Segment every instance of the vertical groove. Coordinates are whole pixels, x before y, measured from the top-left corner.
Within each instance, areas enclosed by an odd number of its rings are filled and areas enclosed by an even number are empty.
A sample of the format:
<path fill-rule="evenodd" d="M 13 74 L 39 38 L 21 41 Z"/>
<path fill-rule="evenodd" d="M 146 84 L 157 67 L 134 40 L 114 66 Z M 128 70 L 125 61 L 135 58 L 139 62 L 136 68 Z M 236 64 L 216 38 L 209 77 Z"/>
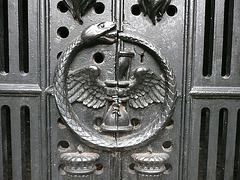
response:
<path fill-rule="evenodd" d="M 12 159 L 11 142 L 11 128 L 10 113 L 10 109 L 7 105 L 1 107 L 1 117 L 2 135 L 2 145 L 3 159 L 3 163 L 4 175 L 3 179 L 5 180 L 13 178 L 12 177 Z"/>
<path fill-rule="evenodd" d="M 215 0 L 206 0 L 205 19 L 205 28 L 204 45 L 203 64 L 203 76 L 211 76 L 212 72 L 213 51 L 214 33 L 214 23 L 215 5 Z"/>
<path fill-rule="evenodd" d="M 233 16 L 234 4 L 234 0 L 225 0 L 224 20 L 224 28 L 223 41 L 223 45 L 222 64 L 222 68 L 221 75 L 224 76 L 228 76 L 230 75 L 231 67 L 231 62 L 232 44 L 232 40 L 233 22 Z"/>
<path fill-rule="evenodd" d="M 201 118 L 200 135 L 200 140 L 199 157 L 198 174 L 198 179 L 204 180 L 205 179 L 206 179 L 207 172 L 207 168 L 208 152 L 209 133 L 209 128 L 210 114 L 210 110 L 207 108 L 203 108 L 201 112 Z"/>
<path fill-rule="evenodd" d="M 238 110 L 237 119 L 236 135 L 235 150 L 234 166 L 234 180 L 239 180 L 240 178 L 240 110 Z"/>
<path fill-rule="evenodd" d="M 6 0 L 0 0 L 0 72 L 3 73 L 9 73 L 9 55 L 8 36 L 8 1 Z"/>
<path fill-rule="evenodd" d="M 28 39 L 28 1 L 26 0 L 19 0 L 19 4 L 18 8 L 19 12 L 18 16 L 19 22 L 19 69 L 21 73 L 28 73 L 29 71 L 29 58 Z"/>
<path fill-rule="evenodd" d="M 224 108 L 220 110 L 219 115 L 219 120 L 218 137 L 218 145 L 217 156 L 216 179 L 219 180 L 224 180 L 224 173 L 225 165 L 226 147 L 227 132 L 228 120 L 228 110 Z"/>
<path fill-rule="evenodd" d="M 31 160 L 30 143 L 30 112 L 29 107 L 25 106 L 23 106 L 22 105 L 20 114 L 21 116 L 21 132 L 22 138 L 21 136 L 22 148 L 22 168 L 23 166 L 22 171 L 23 179 L 31 179 L 30 173 L 31 171 Z"/>

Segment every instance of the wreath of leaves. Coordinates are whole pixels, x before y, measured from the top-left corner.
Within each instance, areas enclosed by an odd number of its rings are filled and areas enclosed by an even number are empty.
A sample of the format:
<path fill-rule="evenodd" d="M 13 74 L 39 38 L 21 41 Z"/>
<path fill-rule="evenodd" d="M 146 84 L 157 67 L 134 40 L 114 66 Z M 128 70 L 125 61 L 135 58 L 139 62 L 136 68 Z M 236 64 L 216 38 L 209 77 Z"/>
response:
<path fill-rule="evenodd" d="M 161 53 L 155 46 L 144 39 L 134 35 L 125 33 L 118 33 L 118 37 L 125 42 L 133 44 L 143 48 L 154 58 L 159 65 L 165 77 L 166 82 L 166 91 L 165 100 L 163 106 L 163 111 L 161 117 L 157 117 L 152 123 L 145 127 L 143 131 L 131 134 L 117 139 L 106 135 L 102 135 L 89 129 L 86 125 L 84 125 L 83 119 L 79 118 L 74 111 L 72 106 L 69 102 L 67 97 L 67 93 L 66 76 L 68 75 L 68 71 L 69 67 L 72 62 L 72 55 L 80 51 L 88 46 L 85 42 L 83 42 L 80 36 L 75 39 L 67 48 L 62 54 L 58 63 L 55 70 L 54 79 L 54 85 L 55 97 L 56 103 L 62 117 L 73 131 L 84 141 L 90 146 L 95 148 L 96 147 L 106 150 L 126 150 L 138 147 L 144 145 L 156 135 L 163 128 L 165 123 L 169 120 L 172 115 L 174 111 L 177 97 L 176 84 L 175 77 L 167 59 L 163 57 Z"/>

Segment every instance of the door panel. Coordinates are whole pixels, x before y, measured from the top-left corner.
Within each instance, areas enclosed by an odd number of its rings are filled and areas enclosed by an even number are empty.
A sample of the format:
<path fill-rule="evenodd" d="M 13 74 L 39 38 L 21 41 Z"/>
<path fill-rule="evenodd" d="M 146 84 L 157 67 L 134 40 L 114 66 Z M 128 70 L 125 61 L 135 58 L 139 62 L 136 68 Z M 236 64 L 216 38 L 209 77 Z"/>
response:
<path fill-rule="evenodd" d="M 54 70 L 56 66 L 58 53 L 64 51 L 70 43 L 72 41 L 83 32 L 84 29 L 91 25 L 96 23 L 114 20 L 117 24 L 117 28 L 125 33 L 133 34 L 145 39 L 155 45 L 157 49 L 161 50 L 163 56 L 167 58 L 173 69 L 176 80 L 178 94 L 178 98 L 175 111 L 181 113 L 181 98 L 182 68 L 176 68 L 182 66 L 183 62 L 183 48 L 184 22 L 184 7 L 180 5 L 185 2 L 175 1 L 171 2 L 172 7 L 177 9 L 177 13 L 172 16 L 165 13 L 161 21 L 154 25 L 148 17 L 142 14 L 138 15 L 134 15 L 134 9 L 138 2 L 136 1 L 101 2 L 105 7 L 103 14 L 97 14 L 96 6 L 90 9 L 87 14 L 82 17 L 83 24 L 79 26 L 78 22 L 73 19 L 72 14 L 68 11 L 63 13 L 58 7 L 58 1 L 51 1 L 50 6 L 50 50 L 50 82 L 54 74 Z M 136 179 L 137 175 L 134 169 L 134 163 L 131 155 L 135 153 L 147 153 L 151 148 L 154 153 L 167 153 L 170 157 L 167 163 L 168 171 L 161 177 L 164 179 L 178 179 L 178 169 L 179 155 L 180 141 L 179 137 L 180 132 L 181 116 L 174 114 L 168 127 L 156 136 L 151 142 L 140 148 L 133 148 L 132 150 L 116 151 L 112 150 L 107 152 L 100 150 L 96 147 L 92 149 L 86 144 L 81 142 L 78 137 L 71 132 L 64 122 L 64 118 L 60 119 L 53 96 L 51 99 L 51 112 L 52 132 L 51 136 L 53 141 L 52 150 L 54 165 L 52 168 L 52 179 L 66 178 L 64 170 L 64 165 L 61 161 L 60 156 L 65 152 L 73 152 L 77 151 L 77 146 L 81 145 L 84 152 L 94 152 L 99 154 L 100 158 L 95 162 L 100 170 L 97 170 L 93 176 L 94 179 Z M 115 72 L 114 71 L 116 51 L 130 52 L 135 54 L 131 65 L 133 70 L 139 67 L 147 67 L 160 72 L 151 55 L 142 48 L 135 45 L 124 42 L 119 42 L 120 44 L 107 47 L 101 45 L 81 51 L 75 58 L 70 66 L 70 70 L 75 70 L 93 64 L 94 53 L 101 52 L 104 54 L 105 58 L 103 63 L 97 65 L 101 70 L 102 79 L 114 79 Z M 158 112 L 150 112 L 153 110 L 149 109 L 144 111 L 137 110 L 130 112 L 131 116 L 144 117 L 140 124 L 140 129 L 134 131 L 139 132 L 144 131 L 145 127 L 149 125 L 147 118 L 147 114 L 154 113 L 158 116 Z M 92 110 L 83 106 L 77 104 L 74 105 L 75 111 L 88 114 L 87 125 L 91 130 L 93 125 L 93 120 L 99 110 Z M 60 27 L 67 27 L 69 34 L 66 38 L 61 38 L 58 33 Z M 124 138 L 129 134 L 116 134 L 117 138 Z M 58 145 L 64 142 L 68 145 L 64 148 Z M 109 136 L 115 136 L 114 133 L 108 132 Z"/>
<path fill-rule="evenodd" d="M 197 2 L 182 0 L 121 0 L 115 1 L 87 0 L 15 1 L 0 0 L 0 111 L 1 115 L 0 136 L 1 141 L 0 156 L 0 179 L 104 179 L 108 180 L 123 179 L 161 179 L 165 180 L 222 179 L 239 179 L 240 170 L 239 159 L 239 134 L 240 130 L 239 95 L 239 68 L 238 64 L 239 52 L 239 2 L 233 0 L 217 1 L 213 0 Z"/>

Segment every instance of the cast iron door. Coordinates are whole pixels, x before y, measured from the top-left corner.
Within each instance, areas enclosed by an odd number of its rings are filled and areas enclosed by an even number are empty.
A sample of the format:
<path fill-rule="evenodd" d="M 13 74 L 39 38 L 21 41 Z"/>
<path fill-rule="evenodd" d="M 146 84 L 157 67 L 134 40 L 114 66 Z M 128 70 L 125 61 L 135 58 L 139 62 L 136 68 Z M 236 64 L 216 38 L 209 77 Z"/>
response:
<path fill-rule="evenodd" d="M 149 3 L 142 1 L 87 1 L 70 0 L 65 2 L 65 8 L 63 2 L 55 1 L 50 1 L 50 86 L 46 91 L 52 94 L 50 100 L 52 135 L 52 158 L 54 166 L 52 166 L 52 179 L 69 179 L 73 178 L 92 179 L 177 179 L 178 175 L 180 131 L 182 67 L 183 59 L 184 10 L 183 6 L 177 10 L 177 6 L 182 2 L 161 1 Z"/>
<path fill-rule="evenodd" d="M 1 115 L 0 134 L 1 145 L 0 150 L 0 179 L 72 180 L 76 179 L 97 180 L 153 180 L 157 179 L 168 180 L 204 180 L 239 179 L 240 169 L 240 115 L 239 111 L 240 103 L 240 68 L 238 64 L 240 48 L 239 34 L 240 20 L 240 4 L 235 0 L 218 1 L 214 0 L 199 1 L 183 0 L 37 0 L 15 1 L 0 0 L 0 111 Z"/>

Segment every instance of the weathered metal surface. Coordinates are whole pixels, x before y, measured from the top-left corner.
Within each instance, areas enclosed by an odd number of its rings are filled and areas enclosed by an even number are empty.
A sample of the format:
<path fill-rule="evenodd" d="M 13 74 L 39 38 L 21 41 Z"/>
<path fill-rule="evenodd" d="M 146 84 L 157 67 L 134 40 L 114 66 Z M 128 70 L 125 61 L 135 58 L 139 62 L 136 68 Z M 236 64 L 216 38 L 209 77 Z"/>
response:
<path fill-rule="evenodd" d="M 66 174 L 71 177 L 88 177 L 90 178 L 96 169 L 96 168 L 95 164 L 97 159 L 99 158 L 99 155 L 96 153 L 86 153 L 82 152 L 82 150 L 81 146 L 78 146 L 78 152 L 70 153 L 63 153 L 61 156 L 62 164 L 63 162 L 64 166 L 63 169 Z"/>
<path fill-rule="evenodd" d="M 145 178 L 152 179 L 161 179 L 162 174 L 166 171 L 165 161 L 170 157 L 165 153 L 152 153 L 151 151 L 147 153 L 136 153 L 132 155 L 132 157 L 134 160 L 135 165 L 134 169 L 136 172 L 138 177 L 136 178 L 141 179 L 147 179 Z"/>
<path fill-rule="evenodd" d="M 156 24 L 156 20 L 158 23 L 162 18 L 163 14 L 164 14 L 168 7 L 171 2 L 171 0 L 149 0 L 151 1 L 145 0 L 138 0 L 139 7 L 142 12 L 144 15 L 144 16 L 148 15 L 154 25 Z"/>
<path fill-rule="evenodd" d="M 83 22 L 81 18 L 84 15 L 93 7 L 96 2 L 96 0 L 84 0 L 80 1 L 74 0 L 64 0 L 65 4 L 73 16 L 74 19 L 78 21 L 78 23 L 83 24 Z"/>
<path fill-rule="evenodd" d="M 0 179 L 11 179 L 15 180 L 20 179 L 48 179 L 48 141 L 48 132 L 47 127 L 48 121 L 46 117 L 46 97 L 44 91 L 47 83 L 46 78 L 46 72 L 47 42 L 45 38 L 47 33 L 45 24 L 47 16 L 45 9 L 47 9 L 46 1 L 26 1 L 22 2 L 14 1 L 7 1 L 3 0 L 0 7 L 2 19 L 0 21 L 1 26 L 6 30 L 1 35 L 5 41 L 1 43 L 0 48 L 4 47 L 4 57 L 1 51 L 1 65 L 4 64 L 1 68 L 0 77 L 0 105 L 1 113 L 0 136 Z"/>
<path fill-rule="evenodd" d="M 153 149 L 153 153 L 164 153 L 159 149 L 161 146 L 159 140 L 162 141 L 160 137 L 164 137 L 164 128 L 170 121 L 176 105 L 177 89 L 177 83 L 175 77 L 176 73 L 172 69 L 172 63 L 160 51 L 159 44 L 151 38 L 149 38 L 142 34 L 136 34 L 134 30 L 121 29 L 129 24 L 118 25 L 123 22 L 117 18 L 122 16 L 121 12 L 119 8 L 127 9 L 122 2 L 104 2 L 105 8 L 105 17 L 95 14 L 95 19 L 90 16 L 97 7 L 93 5 L 84 15 L 80 13 L 76 14 L 76 10 L 72 7 L 68 19 L 81 31 L 72 32 L 75 36 L 71 35 L 73 40 L 71 44 L 66 45 L 65 49 L 60 55 L 57 63 L 52 65 L 55 69 L 55 73 L 50 77 L 54 77 L 53 88 L 48 88 L 47 91 L 54 95 L 58 109 L 61 115 L 65 125 L 77 134 L 77 138 L 72 138 L 74 137 L 71 131 L 66 135 L 67 128 L 59 131 L 66 142 L 71 142 L 73 148 L 68 148 L 64 151 L 61 150 L 57 158 L 58 160 L 62 153 L 72 153 L 76 152 L 75 147 L 80 143 L 85 153 L 99 153 L 99 158 L 95 164 L 101 164 L 104 169 L 98 170 L 94 173 L 92 178 L 121 179 L 136 178 L 138 177 L 134 169 L 129 169 L 130 164 L 134 162 L 131 159 L 131 155 L 138 152 L 143 154 L 151 143 Z M 155 13 L 148 14 L 152 20 L 157 16 L 157 12 L 166 10 L 162 7 L 163 1 L 159 6 Z M 171 178 L 179 176 L 177 171 L 168 177 L 164 173 L 161 177 Z M 62 174 L 63 174 L 65 164 L 59 159 Z M 72 16 L 81 18 L 82 22 L 76 21 Z M 170 150 L 166 150 L 170 155 L 171 160 L 172 146 Z M 151 20 L 141 15 L 151 24 Z M 58 178 L 64 178 L 65 176 L 58 175 Z M 112 12 L 106 10 L 113 7 Z M 135 151 L 142 146 L 142 150 Z M 96 20 L 97 16 L 102 20 Z M 110 13 L 109 19 L 107 13 Z M 115 22 L 111 21 L 115 18 Z M 79 23 L 83 25 L 75 25 Z M 100 63 L 97 58 L 100 58 Z"/>
<path fill-rule="evenodd" d="M 240 5 L 238 1 L 230 0 L 221 1 L 211 0 L 202 1 L 172 0 L 123 0 L 113 1 L 87 0 L 15 1 L 0 0 L 0 112 L 1 116 L 0 133 L 0 179 L 57 179 L 104 179 L 108 180 L 123 179 L 160 179 L 164 180 L 231 179 L 239 179 L 240 169 L 240 119 L 239 102 L 240 92 L 239 87 L 240 79 L 238 62 L 239 56 L 239 21 Z"/>
<path fill-rule="evenodd" d="M 170 120 L 172 114 L 175 106 L 176 96 L 176 84 L 174 75 L 170 67 L 168 62 L 152 44 L 143 39 L 130 34 L 126 34 L 122 32 L 118 33 L 114 33 L 121 39 L 143 47 L 155 60 L 159 66 L 161 72 L 160 76 L 156 75 L 150 68 L 151 64 L 145 67 L 137 66 L 133 63 L 129 62 L 128 67 L 123 70 L 123 65 L 116 56 L 116 65 L 110 70 L 115 75 L 115 79 L 107 79 L 103 81 L 99 80 L 100 72 L 104 72 L 104 66 L 91 65 L 81 69 L 76 69 L 72 67 L 72 72 L 68 74 L 68 69 L 73 61 L 73 54 L 79 53 L 83 49 L 88 48 L 99 43 L 102 44 L 110 44 L 115 42 L 115 38 L 110 38 L 112 28 L 116 27 L 115 23 L 108 22 L 92 25 L 83 31 L 82 35 L 76 39 L 73 43 L 68 46 L 67 50 L 63 52 L 60 58 L 55 72 L 54 89 L 54 94 L 58 108 L 63 118 L 71 129 L 77 133 L 81 139 L 88 142 L 93 145 L 106 149 L 128 149 L 138 145 L 142 145 L 160 130 L 166 122 Z M 129 115 L 130 111 L 135 111 L 139 113 L 152 104 L 151 108 L 155 108 L 153 103 L 161 103 L 162 108 L 157 110 L 160 113 L 154 114 L 153 118 L 149 113 L 148 118 L 154 120 L 146 124 L 147 128 L 142 127 L 140 132 L 135 131 L 130 119 L 139 119 L 139 121 L 144 121 L 144 116 L 140 118 Z M 104 116 L 96 115 L 103 120 L 99 125 L 99 131 L 95 131 L 94 126 L 88 128 L 84 126 L 86 119 L 92 119 L 90 113 L 95 109 L 101 109 Z M 90 111 L 84 115 L 75 113 L 71 105 L 76 101 L 82 103 L 89 108 L 84 111 Z M 124 132 L 128 130 L 127 139 L 124 135 L 120 138 L 112 138 L 100 132 Z M 132 77 L 128 79 L 122 80 L 121 74 L 127 74 Z M 132 66 L 137 69 L 132 71 L 130 68 Z M 81 66 L 86 62 L 82 62 L 77 66 Z M 107 105 L 107 109 L 101 108 Z M 140 122 L 139 126 L 143 125 Z M 81 115 L 83 119 L 79 118 Z"/>

